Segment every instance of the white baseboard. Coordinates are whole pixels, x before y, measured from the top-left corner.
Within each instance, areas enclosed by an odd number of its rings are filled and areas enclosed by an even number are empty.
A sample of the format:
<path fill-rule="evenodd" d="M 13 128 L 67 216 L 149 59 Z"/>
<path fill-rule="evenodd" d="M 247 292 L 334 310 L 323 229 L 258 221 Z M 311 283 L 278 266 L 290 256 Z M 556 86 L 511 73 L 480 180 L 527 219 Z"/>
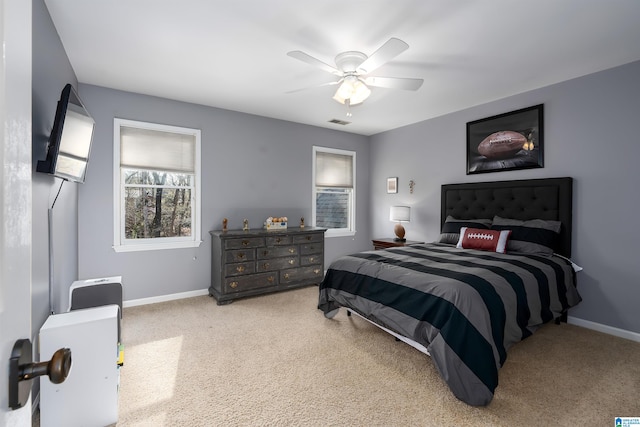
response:
<path fill-rule="evenodd" d="M 124 308 L 129 307 L 151 304 L 168 301 L 188 298 L 208 295 L 208 289 L 199 290 L 165 295 L 154 297 L 144 298 L 132 300 L 124 301 L 123 306 Z"/>
<path fill-rule="evenodd" d="M 568 316 L 567 323 L 593 330 L 615 336 L 623 338 L 637 342 L 640 342 L 640 333 L 638 333 L 609 326 L 594 322 Z"/>

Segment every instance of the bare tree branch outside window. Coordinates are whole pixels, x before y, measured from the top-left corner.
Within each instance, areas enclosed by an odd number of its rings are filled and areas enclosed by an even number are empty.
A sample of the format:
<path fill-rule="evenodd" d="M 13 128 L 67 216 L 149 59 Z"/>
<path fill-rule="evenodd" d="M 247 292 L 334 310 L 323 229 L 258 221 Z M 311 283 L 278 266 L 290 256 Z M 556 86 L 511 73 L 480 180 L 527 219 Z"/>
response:
<path fill-rule="evenodd" d="M 132 170 L 125 170 L 125 193 L 124 197 L 125 209 L 125 238 L 130 239 L 142 239 L 166 237 L 191 236 L 191 214 L 192 186 L 193 178 L 192 174 L 186 174 L 158 171 Z"/>

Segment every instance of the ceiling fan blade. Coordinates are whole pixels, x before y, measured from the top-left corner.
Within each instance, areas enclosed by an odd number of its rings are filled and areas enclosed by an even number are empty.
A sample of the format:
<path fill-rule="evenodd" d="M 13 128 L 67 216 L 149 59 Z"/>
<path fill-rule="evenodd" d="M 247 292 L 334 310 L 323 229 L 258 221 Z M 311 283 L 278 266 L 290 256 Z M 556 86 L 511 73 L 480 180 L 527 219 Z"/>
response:
<path fill-rule="evenodd" d="M 395 89 L 410 90 L 414 91 L 420 88 L 424 81 L 423 79 L 407 78 L 383 77 L 375 77 L 371 76 L 364 79 L 365 84 L 369 86 L 375 87 L 379 87 Z"/>
<path fill-rule="evenodd" d="M 291 57 L 299 60 L 333 74 L 341 77 L 342 73 L 338 69 L 327 64 L 301 51 L 291 51 L 286 54 Z"/>
<path fill-rule="evenodd" d="M 342 82 L 343 80 L 344 79 L 340 79 L 340 80 L 321 84 L 307 87 L 303 88 L 296 89 L 285 92 L 285 93 L 289 94 L 316 88 L 327 86 L 336 85 Z"/>
<path fill-rule="evenodd" d="M 358 72 L 364 74 L 368 74 L 409 48 L 408 44 L 401 40 L 396 38 L 391 38 L 376 51 L 358 67 Z"/>

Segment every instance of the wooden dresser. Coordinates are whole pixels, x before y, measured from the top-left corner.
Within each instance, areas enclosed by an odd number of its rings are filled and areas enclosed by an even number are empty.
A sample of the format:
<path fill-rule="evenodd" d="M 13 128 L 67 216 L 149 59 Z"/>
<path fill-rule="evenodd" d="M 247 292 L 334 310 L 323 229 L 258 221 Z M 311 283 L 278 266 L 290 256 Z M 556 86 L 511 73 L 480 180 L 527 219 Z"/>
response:
<path fill-rule="evenodd" d="M 208 293 L 217 300 L 218 305 L 227 304 L 238 298 L 258 295 L 321 283 L 324 276 L 324 228 L 305 227 L 304 228 L 289 228 L 285 230 L 248 230 L 209 231 L 212 239 L 211 282 Z"/>

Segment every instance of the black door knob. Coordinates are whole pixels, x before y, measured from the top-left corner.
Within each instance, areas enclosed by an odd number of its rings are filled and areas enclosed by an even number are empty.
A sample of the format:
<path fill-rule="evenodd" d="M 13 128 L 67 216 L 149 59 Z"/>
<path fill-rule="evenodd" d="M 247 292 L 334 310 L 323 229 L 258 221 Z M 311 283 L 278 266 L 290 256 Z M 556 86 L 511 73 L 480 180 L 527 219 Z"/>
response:
<path fill-rule="evenodd" d="M 71 356 L 71 350 L 67 348 L 62 348 L 55 352 L 50 361 L 29 364 L 21 366 L 20 375 L 20 380 L 29 380 L 42 375 L 47 375 L 52 383 L 59 384 L 63 382 L 68 376 L 71 366 L 72 361 Z"/>
<path fill-rule="evenodd" d="M 27 402 L 31 389 L 31 381 L 32 379 L 45 374 L 49 377 L 50 381 L 56 384 L 62 383 L 67 377 L 70 371 L 72 362 L 70 349 L 64 348 L 57 350 L 50 361 L 35 363 L 32 362 L 32 342 L 28 339 L 21 339 L 16 341 L 13 348 L 10 359 L 9 388 L 9 407 L 12 409 L 17 409 L 23 406 Z"/>

